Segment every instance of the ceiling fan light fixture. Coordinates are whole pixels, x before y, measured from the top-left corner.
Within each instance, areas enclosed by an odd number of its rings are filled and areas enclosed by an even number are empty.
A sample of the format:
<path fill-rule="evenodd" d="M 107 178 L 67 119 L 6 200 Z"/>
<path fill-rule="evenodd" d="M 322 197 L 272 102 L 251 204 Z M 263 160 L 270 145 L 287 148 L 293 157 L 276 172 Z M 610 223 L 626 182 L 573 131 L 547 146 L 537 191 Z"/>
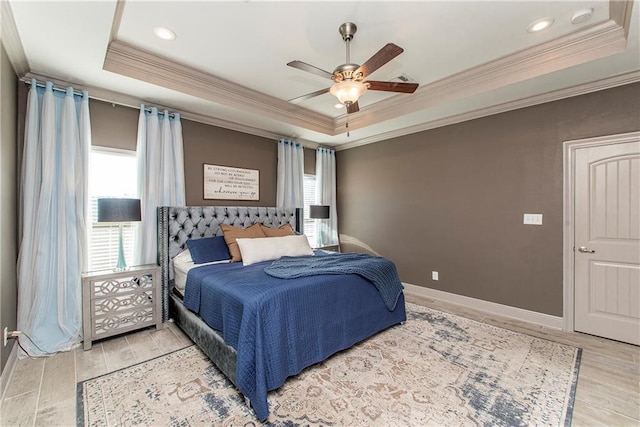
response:
<path fill-rule="evenodd" d="M 366 84 L 356 81 L 343 81 L 334 84 L 330 89 L 330 93 L 335 96 L 343 104 L 349 103 L 353 103 L 357 102 L 361 95 L 365 93 L 367 89 Z"/>
<path fill-rule="evenodd" d="M 359 111 L 358 99 L 368 90 L 402 93 L 413 93 L 418 88 L 418 83 L 408 83 L 409 78 L 403 74 L 400 82 L 387 82 L 366 80 L 368 76 L 403 52 L 402 48 L 392 43 L 388 43 L 361 65 L 352 63 L 350 59 L 350 45 L 357 28 L 355 24 L 347 22 L 339 26 L 339 31 L 346 45 L 346 59 L 345 63 L 336 67 L 332 73 L 298 60 L 290 61 L 287 65 L 334 81 L 333 85 L 309 94 L 292 99 L 288 102 L 295 103 L 329 92 L 336 97 L 341 104 L 346 107 L 348 115 Z"/>

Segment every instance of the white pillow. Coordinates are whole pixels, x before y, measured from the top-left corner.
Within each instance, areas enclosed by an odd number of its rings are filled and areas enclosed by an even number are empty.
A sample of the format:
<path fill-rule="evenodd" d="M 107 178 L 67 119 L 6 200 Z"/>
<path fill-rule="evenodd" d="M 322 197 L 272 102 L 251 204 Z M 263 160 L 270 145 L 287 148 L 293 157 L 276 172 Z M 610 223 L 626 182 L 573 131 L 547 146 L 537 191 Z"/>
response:
<path fill-rule="evenodd" d="M 310 247 L 306 235 L 291 235 L 290 236 L 259 238 L 238 238 L 237 241 L 242 257 L 242 261 L 244 266 L 250 265 L 259 262 L 279 259 L 281 256 L 296 256 L 313 255 L 313 251 Z"/>
<path fill-rule="evenodd" d="M 173 258 L 174 265 L 177 264 L 183 265 L 186 264 L 193 264 L 193 261 L 189 249 L 185 249 L 182 251 L 177 255 Z"/>

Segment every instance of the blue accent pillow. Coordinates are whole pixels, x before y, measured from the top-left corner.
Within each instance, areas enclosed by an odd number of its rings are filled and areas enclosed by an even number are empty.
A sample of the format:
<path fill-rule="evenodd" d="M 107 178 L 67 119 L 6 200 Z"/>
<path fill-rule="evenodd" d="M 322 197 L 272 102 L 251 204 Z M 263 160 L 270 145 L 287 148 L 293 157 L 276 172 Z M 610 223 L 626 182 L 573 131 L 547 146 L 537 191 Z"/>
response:
<path fill-rule="evenodd" d="M 215 237 L 187 240 L 186 244 L 191 254 L 194 263 L 199 264 L 217 261 L 228 260 L 231 258 L 228 248 L 223 236 L 215 236 Z"/>

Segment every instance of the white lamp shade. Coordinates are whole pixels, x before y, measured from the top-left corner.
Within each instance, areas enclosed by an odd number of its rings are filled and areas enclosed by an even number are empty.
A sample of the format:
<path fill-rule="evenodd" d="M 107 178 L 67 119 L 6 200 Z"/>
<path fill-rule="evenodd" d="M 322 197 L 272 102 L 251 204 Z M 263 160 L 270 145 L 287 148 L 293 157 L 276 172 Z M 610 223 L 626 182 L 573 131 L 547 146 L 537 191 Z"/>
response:
<path fill-rule="evenodd" d="M 343 104 L 348 102 L 353 103 L 357 102 L 359 98 L 367 89 L 367 87 L 364 83 L 355 81 L 343 81 L 333 85 L 330 89 L 330 93 L 338 98 L 339 101 Z"/>

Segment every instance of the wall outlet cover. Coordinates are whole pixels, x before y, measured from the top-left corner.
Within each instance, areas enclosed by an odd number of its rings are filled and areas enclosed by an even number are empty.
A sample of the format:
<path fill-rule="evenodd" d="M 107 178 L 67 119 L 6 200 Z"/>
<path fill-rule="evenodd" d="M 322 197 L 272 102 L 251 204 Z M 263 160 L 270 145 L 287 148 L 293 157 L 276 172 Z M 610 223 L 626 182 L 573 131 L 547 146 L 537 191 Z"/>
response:
<path fill-rule="evenodd" d="M 542 221 L 543 215 L 541 214 L 537 214 L 525 213 L 523 216 L 523 224 L 530 225 L 542 225 Z"/>

